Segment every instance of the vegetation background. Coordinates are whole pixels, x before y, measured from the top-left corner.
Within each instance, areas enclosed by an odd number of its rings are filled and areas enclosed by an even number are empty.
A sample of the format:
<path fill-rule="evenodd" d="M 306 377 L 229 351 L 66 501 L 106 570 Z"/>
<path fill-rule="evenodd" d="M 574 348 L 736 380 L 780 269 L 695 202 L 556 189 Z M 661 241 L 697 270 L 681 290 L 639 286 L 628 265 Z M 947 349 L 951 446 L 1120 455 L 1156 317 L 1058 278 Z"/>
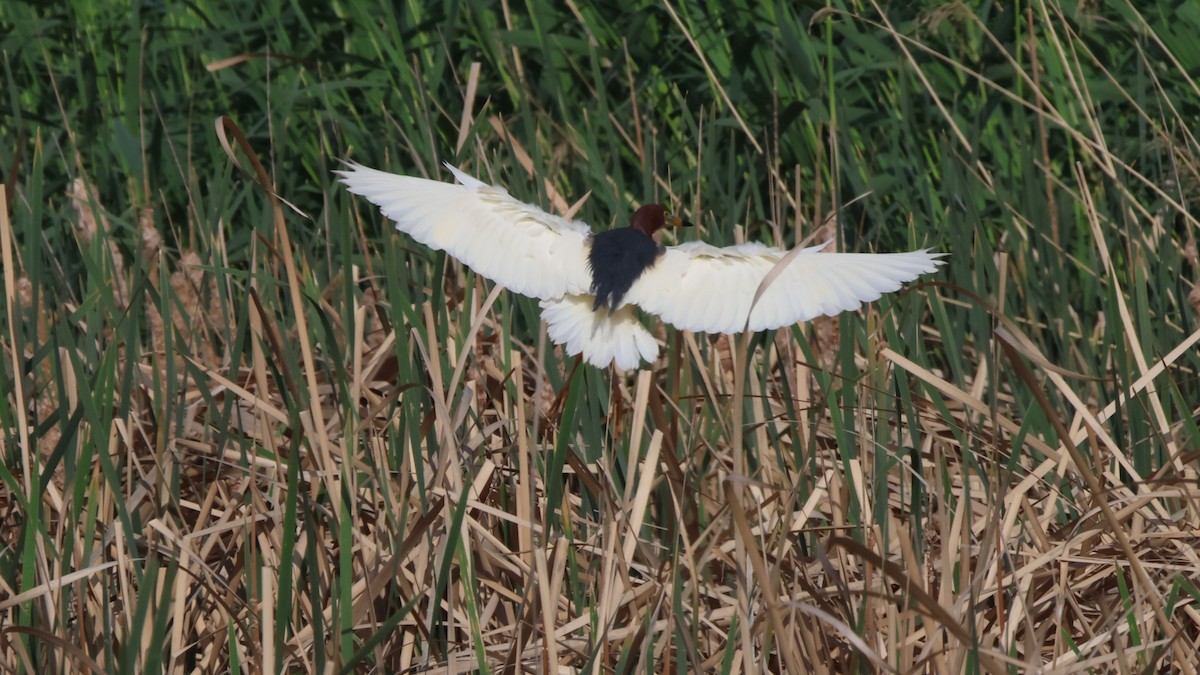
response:
<path fill-rule="evenodd" d="M 1197 217 L 1200 147 L 1200 5 L 1190 2 L 1015 0 L 1002 2 L 554 1 L 291 2 L 12 0 L 0 4 L 0 229 L 4 298 L 0 339 L 0 667 L 7 672 L 1164 672 L 1195 672 L 1200 655 Z M 551 211 L 577 213 L 599 229 L 622 224 L 635 203 L 668 201 L 701 225 L 695 235 L 717 244 L 749 239 L 789 246 L 832 237 L 843 250 L 895 251 L 928 246 L 952 253 L 940 274 L 854 314 L 739 340 L 656 329 L 667 348 L 654 368 L 622 375 L 578 365 L 545 341 L 534 302 L 504 292 L 406 238 L 332 180 L 345 157 L 391 171 L 445 178 L 448 159 Z"/>

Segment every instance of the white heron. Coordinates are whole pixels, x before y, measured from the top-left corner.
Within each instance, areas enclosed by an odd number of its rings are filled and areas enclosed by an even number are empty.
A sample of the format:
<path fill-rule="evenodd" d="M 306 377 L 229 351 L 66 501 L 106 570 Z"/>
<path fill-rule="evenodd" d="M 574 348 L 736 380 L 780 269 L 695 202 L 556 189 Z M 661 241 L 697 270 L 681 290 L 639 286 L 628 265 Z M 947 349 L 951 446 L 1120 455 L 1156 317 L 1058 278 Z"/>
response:
<path fill-rule="evenodd" d="M 655 362 L 659 345 L 637 318 L 635 307 L 683 330 L 727 334 L 778 328 L 859 308 L 944 263 L 942 256 L 927 249 L 893 254 L 819 253 L 828 243 L 796 251 L 755 301 L 762 281 L 790 252 L 754 242 L 720 248 L 698 241 L 663 247 L 652 236 L 665 226 L 691 225 L 654 203 L 635 210 L 629 227 L 595 233 L 583 222 L 561 218 L 514 198 L 502 187 L 491 186 L 446 163 L 457 184 L 389 173 L 350 163 L 337 173 L 349 191 L 372 202 L 401 231 L 430 248 L 444 251 L 477 273 L 513 291 L 539 299 L 550 338 L 572 355 L 581 354 L 593 366 L 635 369 L 642 361 Z"/>

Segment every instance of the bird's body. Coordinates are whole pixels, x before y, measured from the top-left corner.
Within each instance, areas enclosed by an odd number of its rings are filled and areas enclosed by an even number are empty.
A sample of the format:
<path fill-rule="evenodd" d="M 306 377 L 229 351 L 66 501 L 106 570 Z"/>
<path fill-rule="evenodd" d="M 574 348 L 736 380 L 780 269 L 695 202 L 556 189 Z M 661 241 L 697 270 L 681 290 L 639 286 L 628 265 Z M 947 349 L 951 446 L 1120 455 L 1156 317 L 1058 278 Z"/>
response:
<path fill-rule="evenodd" d="M 588 256 L 589 270 L 591 277 L 590 291 L 595 297 L 592 310 L 598 310 L 603 306 L 616 311 L 634 283 L 641 275 L 652 267 L 663 250 L 652 237 L 633 227 L 626 227 L 606 231 L 593 235 Z"/>
<path fill-rule="evenodd" d="M 447 164 L 459 184 L 392 174 L 349 163 L 348 168 L 337 172 L 350 191 L 367 198 L 416 241 L 451 255 L 481 275 L 522 294 L 539 298 L 550 337 L 570 355 L 581 354 L 594 366 L 630 369 L 657 358 L 658 344 L 638 320 L 633 310 L 635 306 L 681 329 L 722 334 L 771 329 L 855 309 L 938 267 L 941 255 L 922 250 L 895 254 L 818 253 L 828 244 L 790 252 L 755 243 L 719 248 L 698 241 L 663 248 L 652 237 L 662 227 L 688 224 L 653 204 L 638 208 L 629 227 L 593 234 L 586 224 L 557 217 L 512 198 L 504 189 L 486 184 Z"/>

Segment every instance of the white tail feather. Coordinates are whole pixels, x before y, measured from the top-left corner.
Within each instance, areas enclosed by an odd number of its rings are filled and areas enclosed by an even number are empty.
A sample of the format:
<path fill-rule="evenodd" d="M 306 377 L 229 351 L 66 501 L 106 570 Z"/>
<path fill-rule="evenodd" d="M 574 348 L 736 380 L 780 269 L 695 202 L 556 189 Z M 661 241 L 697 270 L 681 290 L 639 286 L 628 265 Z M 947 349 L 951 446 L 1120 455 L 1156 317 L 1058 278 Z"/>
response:
<path fill-rule="evenodd" d="M 652 363 L 657 358 L 658 344 L 637 319 L 631 305 L 626 305 L 612 313 L 604 309 L 592 311 L 594 297 L 585 295 L 569 295 L 557 300 L 544 300 L 540 303 L 543 318 L 548 325 L 548 334 L 553 342 L 564 346 L 566 353 L 572 356 L 583 353 L 590 364 L 602 368 L 614 363 L 620 370 L 636 369 L 642 360 Z"/>

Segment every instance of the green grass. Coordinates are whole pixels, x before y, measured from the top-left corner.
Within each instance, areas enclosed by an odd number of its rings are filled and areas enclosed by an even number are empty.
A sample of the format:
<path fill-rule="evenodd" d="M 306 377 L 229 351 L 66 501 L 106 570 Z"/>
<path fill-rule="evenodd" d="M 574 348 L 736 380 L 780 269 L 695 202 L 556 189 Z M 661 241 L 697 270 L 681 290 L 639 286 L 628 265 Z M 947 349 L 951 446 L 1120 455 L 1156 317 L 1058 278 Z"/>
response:
<path fill-rule="evenodd" d="M 0 393 L 0 663 L 14 672 L 406 671 L 453 666 L 487 672 L 554 664 L 596 672 L 873 671 L 1193 671 L 1197 655 L 1198 401 L 1196 213 L 1200 9 L 1187 2 L 892 3 L 596 3 L 125 3 L 77 2 L 0 4 L 0 163 L 5 192 Z M 634 204 L 663 200 L 690 217 L 710 244 L 755 240 L 786 246 L 833 236 L 844 250 L 893 251 L 929 246 L 952 254 L 938 275 L 854 314 L 742 340 L 663 331 L 664 356 L 651 371 L 619 377 L 567 359 L 546 340 L 534 301 L 506 293 L 405 237 L 332 180 L 340 159 L 446 180 L 445 159 L 554 212 L 574 206 L 597 230 L 624 223 Z M 271 190 L 260 185 L 249 152 L 261 159 Z"/>

